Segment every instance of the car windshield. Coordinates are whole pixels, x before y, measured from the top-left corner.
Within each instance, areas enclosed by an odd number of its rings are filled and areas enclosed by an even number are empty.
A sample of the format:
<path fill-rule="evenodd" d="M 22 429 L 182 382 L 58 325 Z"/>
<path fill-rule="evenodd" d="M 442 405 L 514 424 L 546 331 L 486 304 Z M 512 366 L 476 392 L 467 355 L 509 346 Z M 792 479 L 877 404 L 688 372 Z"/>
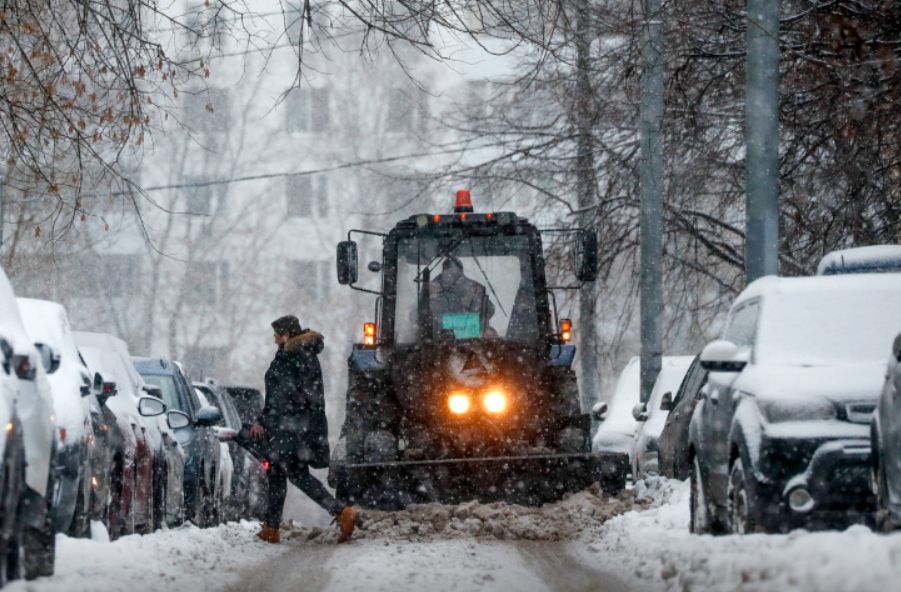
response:
<path fill-rule="evenodd" d="M 430 269 L 429 304 L 433 335 L 456 339 L 487 337 L 529 342 L 537 338 L 537 318 L 531 261 L 528 236 L 494 236 L 489 237 L 431 238 L 406 239 L 399 242 L 398 256 L 395 340 L 399 343 L 411 343 L 417 340 L 419 294 L 423 269 Z"/>
<path fill-rule="evenodd" d="M 819 292 L 814 300 L 809 293 L 791 293 L 775 295 L 769 302 L 764 301 L 758 340 L 754 355 L 762 362 L 777 365 L 817 365 L 876 361 L 885 362 L 901 323 L 901 307 L 897 306 L 897 291 L 888 288 L 868 289 L 860 284 L 846 289 Z"/>
<path fill-rule="evenodd" d="M 169 410 L 176 410 L 183 411 L 182 406 L 180 403 L 173 377 L 166 375 L 159 375 L 149 374 L 142 377 L 147 384 L 158 386 L 162 391 L 162 398 Z"/>

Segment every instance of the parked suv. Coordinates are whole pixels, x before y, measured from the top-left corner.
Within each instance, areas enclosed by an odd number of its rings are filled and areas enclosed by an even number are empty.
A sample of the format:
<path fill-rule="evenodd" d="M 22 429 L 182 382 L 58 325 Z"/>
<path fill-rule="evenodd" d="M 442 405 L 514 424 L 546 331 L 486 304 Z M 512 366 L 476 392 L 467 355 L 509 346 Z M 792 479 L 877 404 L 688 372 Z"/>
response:
<path fill-rule="evenodd" d="M 831 528 L 871 519 L 875 504 L 869 483 L 871 458 L 870 423 L 885 376 L 887 356 L 901 321 L 901 274 L 791 278 L 768 277 L 755 281 L 739 295 L 729 314 L 723 339 L 708 344 L 701 353 L 701 364 L 711 375 L 690 425 L 691 485 L 691 525 L 694 532 L 725 531 L 736 533 L 785 531 L 795 528 Z"/>
<path fill-rule="evenodd" d="M 0 268 L 0 346 L 3 362 L 3 411 L 7 437 L 0 439 L 0 456 L 3 460 L 0 517 L 0 537 L 5 544 L 0 553 L 0 581 L 26 577 L 31 578 L 53 574 L 56 536 L 53 527 L 52 499 L 55 488 L 54 474 L 51 470 L 55 448 L 55 414 L 50 387 L 40 355 L 25 331 L 13 291 L 5 272 Z"/>
<path fill-rule="evenodd" d="M 175 431 L 176 437 L 185 451 L 186 457 L 184 468 L 184 498 L 186 517 L 196 525 L 203 527 L 215 525 L 221 521 L 219 482 L 218 476 L 221 459 L 220 441 L 214 425 L 222 419 L 220 411 L 214 407 L 203 407 L 189 380 L 177 363 L 166 359 L 133 357 L 133 361 L 136 369 L 147 383 L 159 387 L 162 391 L 162 397 L 170 411 L 177 411 L 186 414 L 190 421 L 189 425 Z"/>
<path fill-rule="evenodd" d="M 901 333 L 894 340 L 891 351 L 886 378 L 873 420 L 871 428 L 871 444 L 873 449 L 872 476 L 872 485 L 876 498 L 876 511 L 875 520 L 877 529 L 888 532 L 901 528 Z"/>

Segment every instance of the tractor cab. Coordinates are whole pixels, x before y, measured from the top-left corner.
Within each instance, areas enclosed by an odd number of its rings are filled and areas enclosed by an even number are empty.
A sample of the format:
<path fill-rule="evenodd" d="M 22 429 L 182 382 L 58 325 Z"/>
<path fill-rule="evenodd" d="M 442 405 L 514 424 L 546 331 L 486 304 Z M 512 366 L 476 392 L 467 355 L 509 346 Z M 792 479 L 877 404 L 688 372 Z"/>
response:
<path fill-rule="evenodd" d="M 452 500 L 457 496 L 544 501 L 560 494 L 560 480 L 590 485 L 595 465 L 590 451 L 588 414 L 582 412 L 573 365 L 575 346 L 570 344 L 572 325 L 568 319 L 558 320 L 552 286 L 548 285 L 540 230 L 512 212 L 474 213 L 468 191 L 459 191 L 453 214 L 418 214 L 401 221 L 387 234 L 355 230 L 337 248 L 338 282 L 377 295 L 376 318 L 364 326 L 362 343 L 355 344 L 349 362 L 346 420 L 331 463 L 330 482 L 346 497 L 364 505 L 385 506 L 385 496 L 396 502 Z M 550 230 L 571 235 L 576 283 L 560 287 L 570 290 L 596 278 L 597 235 L 584 230 Z M 383 237 L 382 261 L 369 263 L 369 270 L 381 273 L 381 291 L 358 288 L 358 248 L 352 237 L 355 232 Z M 538 481 L 523 480 L 524 472 Z M 535 487 L 521 492 L 525 482 Z"/>

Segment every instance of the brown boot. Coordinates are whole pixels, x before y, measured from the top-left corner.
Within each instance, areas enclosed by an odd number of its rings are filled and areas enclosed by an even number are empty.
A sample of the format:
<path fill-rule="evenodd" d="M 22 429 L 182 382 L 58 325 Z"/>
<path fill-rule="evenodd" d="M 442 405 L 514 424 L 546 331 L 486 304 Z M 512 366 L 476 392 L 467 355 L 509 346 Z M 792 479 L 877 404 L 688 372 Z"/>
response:
<path fill-rule="evenodd" d="M 278 528 L 273 528 L 264 526 L 260 532 L 256 536 L 263 541 L 274 544 L 280 544 L 280 532 Z"/>
<path fill-rule="evenodd" d="M 349 507 L 346 507 L 335 517 L 340 533 L 337 543 L 340 544 L 346 542 L 351 536 L 354 530 L 355 522 L 358 513 L 353 509 Z"/>

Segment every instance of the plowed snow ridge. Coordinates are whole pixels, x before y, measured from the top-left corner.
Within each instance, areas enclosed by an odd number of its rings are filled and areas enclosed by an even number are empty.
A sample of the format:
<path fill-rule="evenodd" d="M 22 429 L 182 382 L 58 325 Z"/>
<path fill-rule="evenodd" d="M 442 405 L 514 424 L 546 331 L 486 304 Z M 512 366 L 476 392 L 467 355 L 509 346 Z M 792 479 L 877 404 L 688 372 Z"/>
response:
<path fill-rule="evenodd" d="M 535 507 L 527 507 L 499 502 L 482 505 L 475 501 L 454 505 L 412 505 L 401 511 L 389 512 L 369 510 L 361 510 L 354 539 L 401 539 L 408 540 L 474 538 L 484 537 L 506 540 L 536 540 L 555 541 L 573 538 L 587 528 L 599 526 L 611 518 L 634 509 L 644 509 L 651 503 L 651 499 L 639 499 L 634 490 L 623 491 L 615 498 L 604 494 L 596 484 L 587 490 L 573 494 L 567 494 L 561 502 Z M 282 540 L 301 539 L 316 543 L 331 544 L 337 536 L 334 529 L 307 528 L 288 520 L 282 523 Z"/>

